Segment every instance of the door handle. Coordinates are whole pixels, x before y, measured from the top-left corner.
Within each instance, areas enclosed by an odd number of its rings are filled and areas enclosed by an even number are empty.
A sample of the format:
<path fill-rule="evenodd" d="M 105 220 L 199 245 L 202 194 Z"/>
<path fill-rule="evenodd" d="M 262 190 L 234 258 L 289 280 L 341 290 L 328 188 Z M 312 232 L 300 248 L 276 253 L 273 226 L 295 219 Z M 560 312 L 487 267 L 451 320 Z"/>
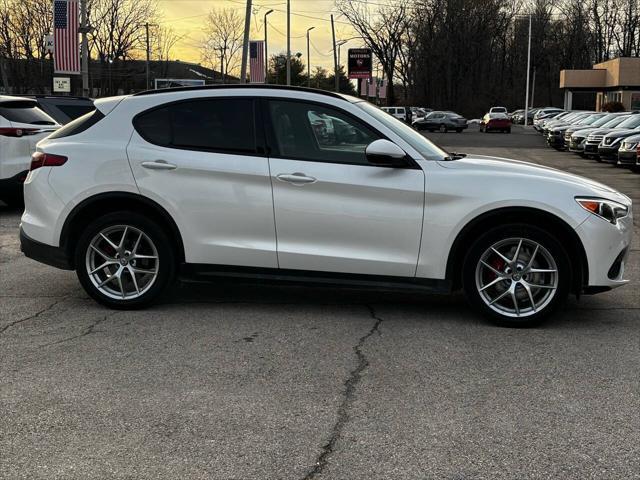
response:
<path fill-rule="evenodd" d="M 279 174 L 276 178 L 281 181 L 291 183 L 297 185 L 314 183 L 318 180 L 314 177 L 306 176 L 304 173 L 296 172 L 291 174 Z"/>
<path fill-rule="evenodd" d="M 142 167 L 153 170 L 175 170 L 178 166 L 171 164 L 164 160 L 158 160 L 154 161 L 141 162 Z"/>

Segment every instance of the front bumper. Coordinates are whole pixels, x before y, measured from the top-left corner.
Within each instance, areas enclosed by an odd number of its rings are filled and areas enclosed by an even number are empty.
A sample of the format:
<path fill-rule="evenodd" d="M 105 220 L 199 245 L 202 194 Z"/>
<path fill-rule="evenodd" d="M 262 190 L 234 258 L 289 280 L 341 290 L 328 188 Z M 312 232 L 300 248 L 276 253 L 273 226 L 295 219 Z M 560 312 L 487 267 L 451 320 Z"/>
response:
<path fill-rule="evenodd" d="M 636 165 L 637 161 L 637 153 L 634 151 L 618 151 L 618 164 L 626 166 L 632 166 Z"/>
<path fill-rule="evenodd" d="M 552 134 L 554 133 L 550 133 L 547 137 L 547 143 L 551 146 L 557 148 L 564 148 L 565 146 L 564 136 L 564 132 L 561 132 L 557 135 Z"/>
<path fill-rule="evenodd" d="M 598 154 L 601 160 L 606 162 L 613 163 L 617 162 L 617 160 L 619 145 L 610 146 L 600 145 L 598 148 Z"/>
<path fill-rule="evenodd" d="M 585 143 L 584 139 L 581 139 L 577 141 L 576 140 L 572 138 L 569 144 L 569 150 L 570 152 L 579 153 L 583 153 L 585 149 Z"/>
<path fill-rule="evenodd" d="M 598 156 L 598 149 L 599 143 L 591 143 L 587 142 L 584 146 L 584 151 L 583 149 L 584 154 L 591 156 Z"/>
<path fill-rule="evenodd" d="M 585 291 L 595 291 L 619 287 L 629 282 L 624 279 L 626 265 L 631 247 L 633 232 L 633 220 L 631 211 L 627 216 L 621 219 L 614 225 L 594 215 L 589 216 L 583 223 L 576 228 L 576 232 L 579 236 L 583 244 L 587 258 L 588 268 L 588 277 Z"/>
<path fill-rule="evenodd" d="M 42 263 L 58 268 L 66 270 L 73 270 L 73 268 L 69 257 L 64 249 L 44 244 L 32 239 L 26 235 L 21 226 L 19 235 L 20 239 L 21 250 L 27 257 Z"/>

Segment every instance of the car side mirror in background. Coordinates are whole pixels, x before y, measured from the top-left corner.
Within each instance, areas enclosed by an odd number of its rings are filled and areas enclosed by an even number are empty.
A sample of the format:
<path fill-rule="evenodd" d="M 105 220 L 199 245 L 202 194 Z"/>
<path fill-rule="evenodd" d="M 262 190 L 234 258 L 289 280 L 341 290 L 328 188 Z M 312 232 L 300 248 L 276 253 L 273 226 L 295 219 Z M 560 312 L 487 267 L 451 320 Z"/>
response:
<path fill-rule="evenodd" d="M 397 167 L 402 167 L 407 165 L 406 154 L 399 146 L 385 139 L 379 139 L 368 145 L 365 151 L 366 157 L 369 163 L 376 166 Z"/>

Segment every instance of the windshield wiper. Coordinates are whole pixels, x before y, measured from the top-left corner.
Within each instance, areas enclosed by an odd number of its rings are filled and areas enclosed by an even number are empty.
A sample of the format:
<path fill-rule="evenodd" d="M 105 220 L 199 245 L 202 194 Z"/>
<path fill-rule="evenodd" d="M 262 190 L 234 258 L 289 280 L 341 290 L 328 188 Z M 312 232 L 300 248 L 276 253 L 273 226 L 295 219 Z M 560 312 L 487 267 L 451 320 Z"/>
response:
<path fill-rule="evenodd" d="M 461 159 L 466 157 L 468 155 L 464 153 L 451 152 L 447 152 L 450 154 L 448 156 L 443 159 L 446 161 L 452 161 Z"/>

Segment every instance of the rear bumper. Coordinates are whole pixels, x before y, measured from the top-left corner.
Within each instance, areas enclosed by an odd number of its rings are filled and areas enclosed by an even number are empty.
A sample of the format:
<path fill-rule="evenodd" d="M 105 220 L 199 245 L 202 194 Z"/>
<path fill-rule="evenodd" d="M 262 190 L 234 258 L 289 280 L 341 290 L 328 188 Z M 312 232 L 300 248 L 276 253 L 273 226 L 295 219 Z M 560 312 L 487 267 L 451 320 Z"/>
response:
<path fill-rule="evenodd" d="M 69 257 L 63 248 L 47 245 L 32 239 L 26 235 L 21 226 L 20 231 L 20 240 L 21 250 L 27 257 L 42 263 L 58 268 L 66 270 L 73 270 Z"/>

